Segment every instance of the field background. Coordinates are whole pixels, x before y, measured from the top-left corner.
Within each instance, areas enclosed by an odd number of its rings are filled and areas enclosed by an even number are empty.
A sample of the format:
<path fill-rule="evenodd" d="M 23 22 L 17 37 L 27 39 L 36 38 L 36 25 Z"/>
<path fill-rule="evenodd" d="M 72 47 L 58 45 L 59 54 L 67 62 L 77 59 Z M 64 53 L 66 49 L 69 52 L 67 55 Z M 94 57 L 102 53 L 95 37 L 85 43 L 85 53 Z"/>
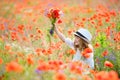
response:
<path fill-rule="evenodd" d="M 119 75 L 120 77 L 120 0 L 0 0 L 0 80 L 56 80 L 105 80 L 100 77 L 110 71 L 115 71 L 116 73 L 113 72 L 111 76 L 114 75 Z M 69 37 L 74 40 L 74 36 L 75 35 L 71 34 L 80 28 L 83 27 L 87 29 L 91 32 L 93 37 L 92 40 L 91 44 L 92 44 L 94 48 L 94 52 L 95 70 L 93 71 L 88 75 L 83 75 L 81 74 L 82 70 L 78 69 L 76 73 L 76 65 L 78 67 L 79 67 L 77 62 L 76 64 L 72 63 L 71 62 L 74 53 L 73 52 L 67 45 L 60 40 L 56 34 L 55 33 L 52 37 L 49 33 L 49 29 L 51 28 L 51 23 L 49 19 L 46 15 L 47 10 L 51 9 L 52 8 L 57 8 L 63 11 L 63 15 L 61 18 L 62 22 L 61 24 L 57 24 L 57 26 L 62 33 L 67 37 Z M 107 67 L 104 63 L 106 62 L 104 61 L 110 61 L 111 65 Z M 74 65 L 75 70 L 71 70 L 71 66 L 72 65 L 73 68 Z M 52 67 L 49 71 L 49 67 L 53 66 Z M 113 65 L 111 68 L 112 63 Z M 70 65 L 68 64 L 71 63 Z M 57 76 L 59 75 L 60 77 Z"/>

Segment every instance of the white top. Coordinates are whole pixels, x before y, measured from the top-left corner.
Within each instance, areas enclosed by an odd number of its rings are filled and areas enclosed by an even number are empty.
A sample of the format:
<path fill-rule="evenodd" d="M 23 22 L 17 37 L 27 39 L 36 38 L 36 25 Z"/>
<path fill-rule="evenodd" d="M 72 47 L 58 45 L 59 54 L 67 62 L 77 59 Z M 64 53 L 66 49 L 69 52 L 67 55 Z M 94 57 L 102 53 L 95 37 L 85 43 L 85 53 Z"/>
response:
<path fill-rule="evenodd" d="M 72 61 L 80 61 L 89 65 L 90 67 L 90 68 L 94 69 L 94 65 L 93 52 L 91 54 L 89 58 L 84 58 L 80 53 L 79 49 L 77 49 L 76 54 L 75 53 Z M 67 38 L 66 37 L 65 42 L 70 48 L 74 49 L 74 43 L 70 38 Z M 89 47 L 90 48 L 93 50 L 93 48 L 91 44 L 88 45 Z"/>

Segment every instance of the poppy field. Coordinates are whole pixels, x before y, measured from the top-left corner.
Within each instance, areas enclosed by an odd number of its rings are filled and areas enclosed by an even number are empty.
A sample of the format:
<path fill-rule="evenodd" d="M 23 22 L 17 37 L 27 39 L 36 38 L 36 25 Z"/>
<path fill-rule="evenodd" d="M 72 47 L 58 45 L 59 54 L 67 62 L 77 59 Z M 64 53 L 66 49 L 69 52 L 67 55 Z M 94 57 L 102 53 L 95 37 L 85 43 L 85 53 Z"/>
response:
<path fill-rule="evenodd" d="M 120 0 L 0 0 L 0 80 L 120 80 Z M 73 33 L 80 28 L 86 28 L 91 32 L 92 36 L 92 41 L 91 43 L 94 49 L 94 57 L 95 69 L 89 69 L 87 65 L 82 64 L 80 61 L 76 62 L 72 62 L 73 55 L 75 54 L 75 50 L 73 50 L 63 42 L 59 38 L 56 33 L 50 31 L 54 28 L 52 23 L 56 23 L 57 27 L 65 36 L 70 38 L 74 41 L 74 37 Z M 58 20 L 51 21 L 50 17 L 47 13 L 52 9 L 58 9 L 62 11 L 61 16 Z"/>

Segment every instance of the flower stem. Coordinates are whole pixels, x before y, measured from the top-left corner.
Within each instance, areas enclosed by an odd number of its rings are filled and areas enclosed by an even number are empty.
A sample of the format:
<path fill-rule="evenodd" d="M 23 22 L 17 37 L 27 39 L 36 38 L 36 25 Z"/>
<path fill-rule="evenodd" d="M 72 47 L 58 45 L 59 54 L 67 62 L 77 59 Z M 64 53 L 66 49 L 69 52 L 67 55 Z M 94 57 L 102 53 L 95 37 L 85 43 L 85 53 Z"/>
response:
<path fill-rule="evenodd" d="M 56 19 L 53 19 L 52 23 L 50 24 L 52 24 L 52 28 L 50 30 L 50 34 L 53 35 L 54 34 L 54 30 Z"/>

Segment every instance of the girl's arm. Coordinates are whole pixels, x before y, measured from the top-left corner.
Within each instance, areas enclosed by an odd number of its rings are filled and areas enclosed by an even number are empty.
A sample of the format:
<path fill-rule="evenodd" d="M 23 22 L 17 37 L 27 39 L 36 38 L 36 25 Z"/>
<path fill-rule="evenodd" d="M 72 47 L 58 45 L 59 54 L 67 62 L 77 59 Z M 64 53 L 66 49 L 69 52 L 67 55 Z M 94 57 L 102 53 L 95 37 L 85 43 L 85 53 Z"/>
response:
<path fill-rule="evenodd" d="M 56 26 L 55 27 L 55 31 L 59 38 L 64 42 L 65 42 L 66 37 L 60 32 Z"/>

